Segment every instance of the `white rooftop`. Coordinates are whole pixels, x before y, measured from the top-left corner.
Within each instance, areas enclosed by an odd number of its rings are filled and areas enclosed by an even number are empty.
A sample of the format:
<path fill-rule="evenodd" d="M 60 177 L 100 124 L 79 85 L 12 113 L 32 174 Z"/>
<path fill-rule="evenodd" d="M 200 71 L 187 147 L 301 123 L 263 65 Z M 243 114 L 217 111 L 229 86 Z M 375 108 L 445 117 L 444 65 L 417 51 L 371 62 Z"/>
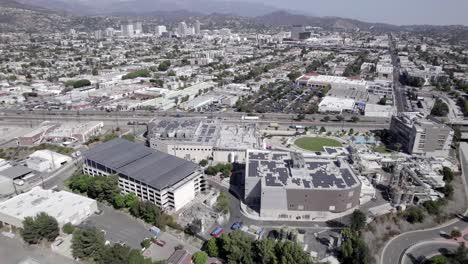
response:
<path fill-rule="evenodd" d="M 4 202 L 0 203 L 0 217 L 7 217 L 10 219 L 17 219 L 22 222 L 25 217 L 31 217 L 36 216 L 39 212 L 44 212 L 53 217 L 56 218 L 60 226 L 61 225 L 70 222 L 75 225 L 80 223 L 76 221 L 78 216 L 85 216 L 90 214 L 90 208 L 96 210 L 97 208 L 97 204 L 95 200 L 69 192 L 63 191 L 55 192 L 51 190 L 45 190 L 40 187 L 34 187 L 29 192 L 18 195 Z"/>

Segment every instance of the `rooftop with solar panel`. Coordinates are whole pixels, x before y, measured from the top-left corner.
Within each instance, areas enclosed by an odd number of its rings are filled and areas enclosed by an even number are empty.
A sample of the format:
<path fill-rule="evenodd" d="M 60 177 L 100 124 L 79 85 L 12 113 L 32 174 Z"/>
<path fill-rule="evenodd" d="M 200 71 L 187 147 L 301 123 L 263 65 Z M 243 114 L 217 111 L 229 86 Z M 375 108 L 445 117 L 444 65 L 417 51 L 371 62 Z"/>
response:
<path fill-rule="evenodd" d="M 262 186 L 271 187 L 284 187 L 294 189 L 345 189 L 354 187 L 360 184 L 359 181 L 345 160 L 339 158 L 334 160 L 317 158 L 312 156 L 308 157 L 300 153 L 288 152 L 248 151 L 247 177 L 262 177 Z"/>

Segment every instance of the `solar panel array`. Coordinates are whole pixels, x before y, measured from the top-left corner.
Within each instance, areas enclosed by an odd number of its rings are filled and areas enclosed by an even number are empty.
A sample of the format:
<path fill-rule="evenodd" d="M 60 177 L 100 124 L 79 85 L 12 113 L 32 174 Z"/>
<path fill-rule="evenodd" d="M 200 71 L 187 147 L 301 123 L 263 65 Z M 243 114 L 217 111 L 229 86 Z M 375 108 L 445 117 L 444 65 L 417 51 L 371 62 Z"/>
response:
<path fill-rule="evenodd" d="M 249 152 L 249 158 L 248 177 L 264 177 L 266 186 L 278 187 L 279 186 L 285 186 L 309 188 L 334 188 L 341 189 L 354 186 L 358 183 L 357 179 L 348 167 L 343 168 L 340 162 L 336 162 L 325 160 L 314 161 L 306 160 L 304 168 L 293 168 L 289 153 Z"/>

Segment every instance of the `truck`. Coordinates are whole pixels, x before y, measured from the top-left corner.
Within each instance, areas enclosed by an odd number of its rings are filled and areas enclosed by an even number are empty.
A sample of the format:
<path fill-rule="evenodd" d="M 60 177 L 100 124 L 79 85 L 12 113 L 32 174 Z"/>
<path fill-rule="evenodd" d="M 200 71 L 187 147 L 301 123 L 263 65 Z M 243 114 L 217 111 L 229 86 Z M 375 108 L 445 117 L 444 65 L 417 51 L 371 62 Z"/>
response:
<path fill-rule="evenodd" d="M 243 115 L 241 119 L 244 120 L 259 120 L 260 118 L 261 117 L 255 116 L 247 116 Z"/>
<path fill-rule="evenodd" d="M 152 226 L 149 230 L 153 235 L 158 236 L 161 234 L 161 230 L 158 228 L 154 226 Z"/>

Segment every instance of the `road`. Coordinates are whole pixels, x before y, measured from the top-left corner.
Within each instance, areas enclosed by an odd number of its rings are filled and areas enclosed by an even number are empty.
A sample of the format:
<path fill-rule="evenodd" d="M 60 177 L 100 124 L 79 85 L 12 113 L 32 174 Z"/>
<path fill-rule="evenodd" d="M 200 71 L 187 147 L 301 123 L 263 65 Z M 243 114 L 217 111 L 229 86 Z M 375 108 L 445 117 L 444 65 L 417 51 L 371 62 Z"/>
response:
<path fill-rule="evenodd" d="M 413 246 L 407 250 L 401 259 L 401 264 L 414 264 L 423 263 L 423 261 L 429 260 L 431 257 L 446 253 L 455 251 L 458 248 L 459 244 L 452 241 L 424 241 Z"/>
<path fill-rule="evenodd" d="M 401 85 L 399 81 L 400 73 L 400 66 L 398 60 L 398 51 L 396 47 L 396 42 L 393 37 L 392 34 L 389 34 L 390 44 L 390 54 L 392 58 L 393 72 L 393 76 L 394 98 L 394 102 L 396 106 L 397 110 L 397 112 L 405 112 L 407 108 L 406 95 L 406 91 L 405 87 Z"/>
<path fill-rule="evenodd" d="M 462 230 L 468 229 L 468 210 L 463 214 L 440 226 L 431 229 L 407 232 L 391 239 L 383 248 L 379 264 L 391 264 L 400 263 L 400 259 L 406 250 L 412 246 L 422 241 L 436 240 L 441 239 L 440 232 L 444 232 L 448 234 L 455 228 Z M 462 175 L 465 188 L 465 194 L 468 194 L 467 188 L 468 176 L 468 143 L 462 143 L 460 145 L 460 157 L 462 168 Z"/>

